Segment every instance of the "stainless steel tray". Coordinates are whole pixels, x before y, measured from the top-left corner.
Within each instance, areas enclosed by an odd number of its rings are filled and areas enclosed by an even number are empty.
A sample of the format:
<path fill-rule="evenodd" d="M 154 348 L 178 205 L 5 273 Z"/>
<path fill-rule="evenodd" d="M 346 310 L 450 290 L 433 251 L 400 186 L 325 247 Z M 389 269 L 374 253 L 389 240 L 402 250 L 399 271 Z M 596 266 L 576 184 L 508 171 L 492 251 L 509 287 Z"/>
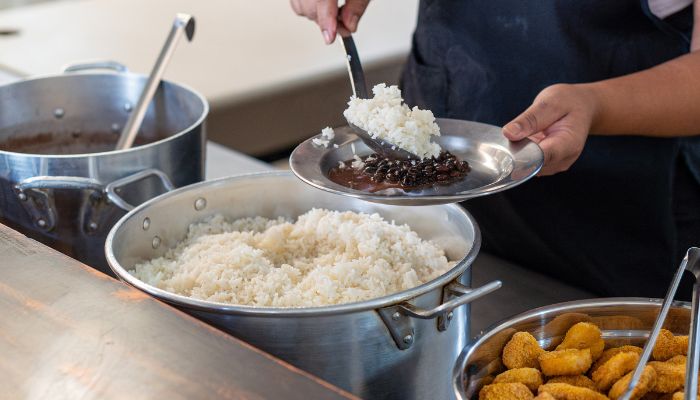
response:
<path fill-rule="evenodd" d="M 293 152 L 290 158 L 291 169 L 300 179 L 309 184 L 325 191 L 373 202 L 397 205 L 431 205 L 457 202 L 502 191 L 517 186 L 537 174 L 543 164 L 543 153 L 537 144 L 528 140 L 517 142 L 511 142 L 502 135 L 501 128 L 491 125 L 468 121 L 448 119 L 436 119 L 442 133 L 437 142 L 446 150 L 469 162 L 471 171 L 464 180 L 448 185 L 407 192 L 399 189 L 387 189 L 371 193 L 349 188 L 331 181 L 328 177 L 328 171 L 342 161 L 352 159 L 354 154 L 361 156 L 373 153 L 348 126 L 335 128 L 335 136 L 328 147 L 314 145 L 311 138 L 299 145 Z"/>

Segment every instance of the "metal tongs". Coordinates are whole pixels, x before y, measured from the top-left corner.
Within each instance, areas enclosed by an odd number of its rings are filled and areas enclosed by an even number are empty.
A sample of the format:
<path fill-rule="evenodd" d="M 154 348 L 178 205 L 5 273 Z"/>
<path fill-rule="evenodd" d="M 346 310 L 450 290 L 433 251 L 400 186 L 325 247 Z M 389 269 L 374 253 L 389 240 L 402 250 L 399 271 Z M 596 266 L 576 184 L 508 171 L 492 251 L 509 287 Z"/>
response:
<path fill-rule="evenodd" d="M 700 332 L 700 326 L 698 322 L 700 295 L 700 248 L 691 247 L 687 252 L 674 277 L 648 339 L 645 345 L 641 356 L 626 390 L 618 399 L 623 400 L 629 400 L 635 387 L 639 381 L 643 370 L 651 354 L 678 287 L 684 271 L 692 272 L 696 279 L 693 290 L 689 339 L 686 369 L 686 377 L 684 393 L 685 400 L 696 400 L 698 391 L 698 373 L 700 358 L 700 349 L 698 345 L 698 336 Z"/>

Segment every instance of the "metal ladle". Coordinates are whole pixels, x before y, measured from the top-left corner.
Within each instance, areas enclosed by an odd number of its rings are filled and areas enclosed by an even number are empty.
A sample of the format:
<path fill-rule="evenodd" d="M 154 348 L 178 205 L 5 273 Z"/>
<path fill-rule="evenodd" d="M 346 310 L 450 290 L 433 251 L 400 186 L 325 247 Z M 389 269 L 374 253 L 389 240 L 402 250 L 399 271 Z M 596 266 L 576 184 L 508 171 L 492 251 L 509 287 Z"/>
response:
<path fill-rule="evenodd" d="M 195 28 L 195 20 L 193 16 L 186 14 L 178 13 L 173 23 L 171 30 L 151 72 L 136 106 L 130 115 L 121 133 L 116 146 L 116 150 L 124 150 L 132 147 L 142 123 L 149 105 L 155 93 L 164 73 L 166 67 L 174 51 L 176 44 L 184 32 L 189 42 L 193 39 Z"/>
<path fill-rule="evenodd" d="M 361 99 L 366 99 L 370 98 L 365 79 L 360 59 L 354 41 L 350 32 L 339 23 L 338 28 L 338 33 L 341 37 L 344 50 L 346 54 L 346 60 L 351 84 L 354 96 Z M 376 137 L 372 137 L 368 132 L 352 123 L 348 120 L 348 124 L 362 141 L 371 149 L 375 152 L 391 159 L 420 159 L 420 157 L 397 146 L 389 142 Z"/>
<path fill-rule="evenodd" d="M 648 339 L 626 390 L 619 398 L 619 400 L 629 400 L 635 387 L 638 383 L 644 368 L 651 354 L 678 287 L 684 271 L 690 271 L 696 278 L 693 290 L 688 353 L 687 357 L 685 391 L 684 396 L 685 400 L 696 400 L 698 391 L 698 368 L 700 364 L 700 347 L 698 347 L 698 337 L 700 333 L 700 325 L 698 320 L 700 301 L 700 248 L 691 247 L 687 252 L 674 277 Z"/>

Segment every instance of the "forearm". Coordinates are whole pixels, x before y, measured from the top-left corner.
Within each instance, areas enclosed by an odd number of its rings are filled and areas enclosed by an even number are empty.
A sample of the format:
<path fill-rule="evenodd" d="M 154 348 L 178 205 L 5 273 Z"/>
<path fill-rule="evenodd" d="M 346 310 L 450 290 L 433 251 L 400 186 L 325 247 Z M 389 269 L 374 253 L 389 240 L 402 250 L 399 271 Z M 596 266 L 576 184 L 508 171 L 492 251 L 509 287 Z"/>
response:
<path fill-rule="evenodd" d="M 666 137 L 700 135 L 700 52 L 694 52 L 672 60 L 647 70 L 616 78 L 582 85 L 594 99 L 595 108 L 590 134 L 609 135 L 637 135 Z"/>

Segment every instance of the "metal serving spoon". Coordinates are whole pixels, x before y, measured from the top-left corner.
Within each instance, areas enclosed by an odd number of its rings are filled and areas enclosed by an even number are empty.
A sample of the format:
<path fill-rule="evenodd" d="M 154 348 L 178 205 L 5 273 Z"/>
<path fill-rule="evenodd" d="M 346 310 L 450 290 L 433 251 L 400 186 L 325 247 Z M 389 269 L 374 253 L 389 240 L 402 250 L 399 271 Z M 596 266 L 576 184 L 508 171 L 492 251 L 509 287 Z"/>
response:
<path fill-rule="evenodd" d="M 338 28 L 338 32 L 342 39 L 342 43 L 346 54 L 346 60 L 353 93 L 357 98 L 365 99 L 370 98 L 359 56 L 352 36 L 348 30 L 339 24 Z M 391 159 L 421 159 L 417 155 L 402 149 L 395 145 L 387 141 L 377 138 L 372 137 L 367 131 L 347 121 L 349 125 L 353 130 L 368 147 L 377 153 Z"/>
<path fill-rule="evenodd" d="M 698 370 L 700 359 L 700 347 L 698 347 L 698 336 L 700 332 L 698 321 L 700 301 L 700 248 L 691 247 L 687 252 L 674 277 L 648 339 L 626 390 L 618 399 L 623 400 L 629 400 L 635 387 L 638 383 L 644 368 L 651 354 L 678 287 L 684 271 L 689 271 L 695 276 L 696 280 L 693 290 L 689 339 L 688 357 L 686 367 L 685 400 L 696 400 L 698 391 Z"/>
<path fill-rule="evenodd" d="M 171 30 L 151 72 L 147 82 L 143 90 L 136 106 L 130 115 L 121 133 L 116 146 L 116 150 L 124 150 L 132 147 L 149 105 L 155 93 L 164 73 L 166 67 L 174 51 L 176 44 L 184 32 L 189 42 L 193 39 L 195 28 L 195 20 L 191 15 L 178 13 L 173 23 Z"/>

